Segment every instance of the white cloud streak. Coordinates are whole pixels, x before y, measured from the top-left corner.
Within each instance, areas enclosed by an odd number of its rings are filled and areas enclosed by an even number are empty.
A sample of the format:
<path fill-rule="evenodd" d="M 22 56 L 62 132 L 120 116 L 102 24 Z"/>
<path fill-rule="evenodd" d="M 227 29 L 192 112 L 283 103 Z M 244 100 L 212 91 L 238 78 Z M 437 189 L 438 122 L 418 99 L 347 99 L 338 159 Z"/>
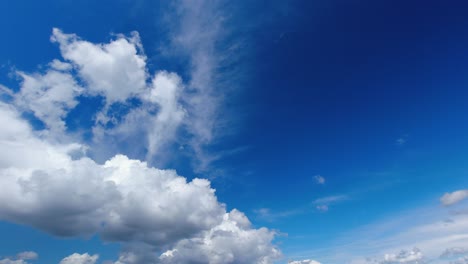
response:
<path fill-rule="evenodd" d="M 468 198 L 468 190 L 458 190 L 450 193 L 446 193 L 440 198 L 440 202 L 445 206 L 450 206 L 460 202 L 465 199 Z"/>

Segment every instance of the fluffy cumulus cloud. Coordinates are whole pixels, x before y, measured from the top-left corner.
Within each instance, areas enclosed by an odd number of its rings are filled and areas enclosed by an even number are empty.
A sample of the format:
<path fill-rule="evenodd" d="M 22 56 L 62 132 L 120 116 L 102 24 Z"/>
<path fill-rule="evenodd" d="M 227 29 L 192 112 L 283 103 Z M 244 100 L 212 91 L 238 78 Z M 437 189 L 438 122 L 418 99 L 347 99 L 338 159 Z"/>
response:
<path fill-rule="evenodd" d="M 188 263 L 190 258 L 203 263 L 272 263 L 280 254 L 272 242 L 276 233 L 264 228 L 254 229 L 246 216 L 237 210 L 227 211 L 224 204 L 219 202 L 208 180 L 196 178 L 190 181 L 171 170 L 163 170 L 152 167 L 145 161 L 130 158 L 124 154 L 111 155 L 102 162 L 94 161 L 87 151 L 94 151 L 79 138 L 68 136 L 66 117 L 70 111 L 80 103 L 79 98 L 101 96 L 105 101 L 103 108 L 94 115 L 96 121 L 93 132 L 104 138 L 117 137 L 129 140 L 137 137 L 148 151 L 146 155 L 153 156 L 166 144 L 175 139 L 179 127 L 186 115 L 179 98 L 184 86 L 178 75 L 164 71 L 158 72 L 147 82 L 148 75 L 141 44 L 136 33 L 129 38 L 121 36 L 107 44 L 95 44 L 82 40 L 78 36 L 53 29 L 52 40 L 59 43 L 64 61 L 54 60 L 45 72 L 32 74 L 19 73 L 23 80 L 17 92 L 5 90 L 10 99 L 0 102 L 0 123 L 9 125 L 0 128 L 0 185 L 4 191 L 0 192 L 0 219 L 34 227 L 54 235 L 68 237 L 80 237 L 98 234 L 103 240 L 122 243 L 122 251 L 117 263 Z M 97 255 L 74 254 L 62 260 L 61 264 L 92 263 L 97 262 Z M 46 125 L 43 129 L 34 128 L 24 117 L 24 112 L 29 112 Z M 114 104 L 125 104 L 130 110 L 118 117 L 111 111 Z M 1 263 L 25 263 L 26 258 L 8 259 Z M 132 98 L 140 102 L 135 105 L 128 103 Z"/>
<path fill-rule="evenodd" d="M 441 203 L 446 206 L 449 206 L 458 203 L 467 198 L 468 198 L 468 190 L 459 190 L 449 193 L 445 193 L 440 199 Z"/>
<path fill-rule="evenodd" d="M 274 237 L 274 233 L 265 228 L 255 229 L 251 229 L 251 224 L 244 214 L 235 209 L 230 212 L 224 214 L 223 219 L 218 225 L 211 229 L 204 231 L 200 237 L 182 240 L 177 243 L 175 247 L 163 253 L 160 257 L 163 263 L 208 263 L 212 264 L 233 263 L 271 263 L 280 256 L 280 252 L 275 248 L 268 246 L 270 242 Z"/>
<path fill-rule="evenodd" d="M 59 44 L 63 58 L 71 62 L 77 69 L 80 76 L 88 85 L 89 89 L 89 93 L 104 95 L 108 103 L 119 101 L 124 101 L 128 98 L 142 92 L 146 87 L 146 57 L 137 51 L 140 44 L 138 33 L 134 33 L 131 38 L 120 37 L 113 41 L 107 44 L 95 44 L 82 40 L 74 34 L 66 34 L 55 27 L 51 40 Z M 57 61 L 53 61 L 53 65 L 58 65 Z M 64 68 L 63 63 L 60 68 Z"/>
<path fill-rule="evenodd" d="M 75 253 L 61 260 L 59 264 L 95 264 L 97 261 L 99 257 L 98 255 L 90 255 L 87 253 L 81 254 Z"/>

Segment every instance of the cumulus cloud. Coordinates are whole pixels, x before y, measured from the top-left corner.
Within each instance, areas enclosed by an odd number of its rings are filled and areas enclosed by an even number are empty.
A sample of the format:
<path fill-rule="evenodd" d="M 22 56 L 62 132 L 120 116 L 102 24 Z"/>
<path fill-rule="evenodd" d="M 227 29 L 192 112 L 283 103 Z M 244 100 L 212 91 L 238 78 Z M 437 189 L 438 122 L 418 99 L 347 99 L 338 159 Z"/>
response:
<path fill-rule="evenodd" d="M 304 259 L 306 260 L 293 261 L 289 261 L 288 264 L 322 264 L 319 262 L 314 260 L 308 259 Z"/>
<path fill-rule="evenodd" d="M 250 222 L 244 214 L 235 209 L 230 212 L 223 215 L 223 219 L 218 225 L 211 229 L 203 232 L 201 236 L 194 238 L 181 240 L 171 249 L 161 254 L 160 258 L 163 263 L 208 263 L 212 264 L 233 263 L 271 263 L 280 256 L 279 250 L 271 246 L 271 242 L 274 237 L 275 233 L 265 228 L 256 229 L 252 229 Z"/>
<path fill-rule="evenodd" d="M 193 74 L 187 89 L 182 79 L 175 73 L 160 71 L 150 74 L 146 66 L 146 58 L 138 34 L 133 32 L 130 37 L 118 35 L 107 43 L 93 43 L 54 28 L 50 39 L 59 45 L 62 59 L 53 59 L 42 72 L 31 73 L 17 72 L 22 81 L 18 92 L 1 86 L 2 95 L 10 96 L 12 100 L 0 101 L 0 123 L 5 124 L 0 130 L 0 220 L 31 226 L 54 235 L 64 237 L 87 237 L 95 235 L 106 241 L 121 243 L 122 249 L 117 264 L 165 263 L 187 263 L 191 257 L 202 263 L 271 263 L 281 255 L 273 242 L 276 233 L 265 228 L 254 228 L 244 214 L 235 209 L 228 212 L 225 205 L 218 201 L 210 181 L 198 178 L 189 180 L 179 175 L 173 170 L 161 170 L 152 166 L 154 156 L 160 160 L 171 153 L 162 152 L 163 148 L 176 141 L 190 140 L 193 153 L 201 153 L 201 147 L 211 141 L 217 101 L 213 95 L 212 75 L 214 66 L 209 41 L 218 33 L 212 32 L 193 46 Z M 83 98 L 102 99 L 104 103 L 86 118 L 95 121 L 92 128 L 86 127 L 93 133 L 92 146 L 86 145 L 92 140 L 82 139 L 69 130 L 70 112 L 78 106 Z M 61 264 L 96 263 L 98 256 L 77 253 L 63 259 Z M 120 144 L 145 151 L 140 159 L 130 158 Z M 24 113 L 30 113 L 44 124 L 44 128 L 38 128 L 24 118 Z M 22 258 L 2 262 L 20 264 L 33 257 L 32 253 L 24 253 Z M 183 1 L 189 9 L 184 17 L 196 14 L 191 3 Z M 206 34 L 202 25 L 194 25 L 196 34 Z M 99 160 L 96 154 L 103 149 L 109 153 Z M 185 138 L 178 138 L 180 128 L 185 129 Z"/>
<path fill-rule="evenodd" d="M 63 58 L 73 63 L 77 67 L 80 77 L 87 83 L 89 88 L 88 92 L 94 94 L 103 95 L 109 104 L 113 102 L 123 101 L 132 96 L 139 94 L 145 89 L 147 76 L 146 67 L 146 57 L 137 50 L 140 43 L 138 34 L 134 32 L 132 38 L 119 37 L 115 40 L 107 44 L 95 44 L 82 40 L 76 34 L 65 34 L 60 29 L 54 28 L 51 40 L 59 44 Z"/>
<path fill-rule="evenodd" d="M 71 154 L 82 149 L 83 145 L 75 143 L 63 144 L 50 142 L 40 137 L 24 119 L 15 107 L 0 102 L 0 122 L 10 124 L 0 129 L 0 183 L 4 191 L 0 192 L 0 219 L 32 226 L 55 235 L 72 237 L 99 234 L 101 238 L 107 241 L 122 242 L 129 250 L 121 256 L 121 263 L 148 263 L 147 259 L 140 257 L 153 252 L 160 252 L 172 247 L 174 251 L 173 258 L 182 260 L 194 254 L 200 259 L 209 260 L 215 258 L 213 263 L 220 263 L 218 259 L 227 257 L 235 261 L 239 259 L 246 263 L 270 263 L 280 254 L 272 243 L 274 233 L 264 228 L 258 229 L 251 228 L 250 224 L 244 215 L 236 210 L 227 213 L 224 204 L 218 202 L 209 181 L 197 178 L 190 181 L 180 176 L 174 170 L 162 170 L 147 166 L 146 162 L 130 159 L 123 155 L 117 155 L 100 165 L 86 156 L 75 159 Z M 142 244 L 147 251 L 143 252 L 135 251 L 132 246 Z M 83 258 L 73 254 L 70 261 Z M 169 261 L 167 256 L 159 261 Z"/>
<path fill-rule="evenodd" d="M 449 206 L 457 203 L 467 198 L 468 196 L 468 190 L 458 190 L 450 193 L 446 193 L 440 198 L 440 202 L 445 206 Z"/>
<path fill-rule="evenodd" d="M 44 134 L 52 134 L 50 140 L 64 139 L 68 131 L 66 121 L 68 114 L 79 104 L 81 97 L 99 101 L 101 97 L 105 101 L 103 106 L 97 105 L 92 114 L 87 118 L 95 123 L 93 128 L 86 127 L 80 128 L 93 134 L 93 144 L 99 146 L 91 150 L 93 155 L 103 161 L 113 156 L 115 152 L 135 154 L 139 158 L 153 163 L 155 156 L 160 164 L 172 155 L 164 150 L 177 141 L 186 142 L 193 133 L 191 126 L 182 126 L 187 116 L 187 112 L 183 105 L 184 82 L 177 74 L 164 71 L 156 71 L 153 75 L 149 74 L 146 65 L 146 58 L 137 32 L 133 32 L 131 37 L 119 36 L 107 43 L 93 43 L 83 40 L 75 34 L 67 34 L 54 27 L 51 40 L 59 44 L 62 57 L 65 61 L 54 59 L 43 72 L 29 73 L 18 71 L 18 76 L 22 79 L 19 91 L 15 92 L 1 85 L 0 93 L 13 99 L 13 105 L 23 112 L 31 113 L 45 125 L 46 130 L 40 132 Z M 186 130 L 188 138 L 177 138 L 182 127 Z M 210 101 L 199 101 L 208 108 Z M 127 144 L 130 140 L 135 144 Z"/>
<path fill-rule="evenodd" d="M 98 255 L 90 255 L 87 253 L 81 254 L 75 253 L 61 260 L 59 264 L 95 264 L 97 261 L 99 257 Z"/>

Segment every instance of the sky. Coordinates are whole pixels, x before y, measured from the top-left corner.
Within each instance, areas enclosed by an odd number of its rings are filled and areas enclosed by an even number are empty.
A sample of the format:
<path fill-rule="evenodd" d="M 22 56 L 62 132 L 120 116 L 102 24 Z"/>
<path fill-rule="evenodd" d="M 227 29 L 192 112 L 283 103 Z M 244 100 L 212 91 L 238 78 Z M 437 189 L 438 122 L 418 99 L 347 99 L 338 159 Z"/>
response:
<path fill-rule="evenodd" d="M 468 4 L 463 1 L 343 1 L 339 0 L 321 1 L 280 0 L 266 1 L 186 0 L 162 1 L 136 0 L 42 0 L 0 1 L 0 94 L 0 264 L 141 264 L 145 263 L 372 264 L 468 264 L 468 110 L 466 102 L 468 95 Z"/>

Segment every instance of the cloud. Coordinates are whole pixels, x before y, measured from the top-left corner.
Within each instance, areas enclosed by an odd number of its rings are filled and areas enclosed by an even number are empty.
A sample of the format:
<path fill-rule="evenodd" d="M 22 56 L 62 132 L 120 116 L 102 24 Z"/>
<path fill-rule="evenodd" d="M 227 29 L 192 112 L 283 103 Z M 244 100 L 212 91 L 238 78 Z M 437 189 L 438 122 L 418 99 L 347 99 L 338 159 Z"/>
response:
<path fill-rule="evenodd" d="M 458 190 L 450 193 L 446 193 L 440 198 L 440 202 L 445 206 L 449 206 L 457 203 L 467 198 L 468 196 L 468 190 Z"/>
<path fill-rule="evenodd" d="M 160 257 L 163 263 L 209 263 L 213 264 L 232 263 L 274 263 L 272 262 L 282 255 L 279 250 L 269 245 L 275 234 L 266 228 L 252 229 L 250 222 L 244 214 L 235 209 L 230 212 L 225 214 L 221 223 L 210 230 L 206 231 L 199 237 L 179 241 L 173 248 L 163 253 Z"/>
<path fill-rule="evenodd" d="M 220 136 L 228 134 L 228 130 L 224 128 L 228 122 L 228 116 L 223 111 L 222 103 L 226 95 L 235 85 L 236 76 L 228 73 L 226 65 L 232 63 L 234 57 L 238 57 L 240 51 L 231 49 L 236 45 L 236 40 L 231 38 L 228 45 L 223 45 L 223 40 L 229 34 L 230 28 L 227 22 L 230 15 L 221 8 L 226 5 L 224 1 L 214 0 L 179 0 L 174 2 L 175 14 L 170 24 L 172 49 L 176 50 L 178 54 L 183 54 L 190 61 L 188 89 L 181 95 L 188 112 L 188 118 L 184 119 L 184 124 L 188 129 L 193 137 L 189 140 L 188 144 L 194 152 L 198 159 L 196 169 L 202 172 L 208 170 L 210 163 L 220 158 L 219 154 L 215 154 L 205 151 L 205 147 Z M 228 86 L 224 78 L 228 75 L 230 80 Z"/>
<path fill-rule="evenodd" d="M 80 152 L 83 146 L 77 143 L 62 144 L 52 143 L 38 136 L 28 123 L 14 107 L 0 102 L 0 122 L 10 124 L 0 129 L 0 185 L 4 187 L 0 195 L 0 219 L 16 223 L 29 225 L 57 236 L 79 237 L 97 234 L 105 241 L 121 242 L 124 246 L 123 256 L 135 256 L 135 263 L 148 263 L 142 256 L 151 255 L 171 247 L 178 252 L 173 258 L 184 259 L 190 255 L 196 255 L 201 259 L 230 256 L 235 260 L 239 259 L 252 263 L 261 259 L 267 264 L 278 257 L 279 252 L 272 243 L 274 233 L 264 228 L 253 229 L 245 216 L 236 210 L 227 213 L 224 204 L 218 202 L 209 181 L 197 178 L 190 181 L 180 176 L 174 170 L 162 170 L 150 167 L 145 162 L 130 159 L 123 155 L 117 155 L 100 165 L 84 155 L 80 158 L 73 158 L 73 153 Z M 134 248 L 145 248 L 144 252 L 135 251 Z M 209 239 L 213 239 L 214 247 Z"/>
<path fill-rule="evenodd" d="M 7 257 L 7 258 L 0 259 L 0 264 L 28 264 L 30 263 L 26 261 L 29 260 L 34 260 L 38 258 L 38 254 L 36 252 L 30 251 L 24 251 L 26 252 L 21 252 L 16 255 L 16 258 Z"/>
<path fill-rule="evenodd" d="M 38 254 L 36 252 L 32 251 L 24 251 L 26 252 L 21 252 L 17 254 L 17 258 L 19 259 L 26 260 L 34 260 L 38 258 Z"/>
<path fill-rule="evenodd" d="M 314 260 L 308 259 L 304 259 L 306 260 L 293 261 L 289 261 L 288 264 L 322 264 L 319 262 Z"/>
<path fill-rule="evenodd" d="M 315 177 L 314 175 L 314 178 L 317 184 L 325 184 L 325 179 L 324 177 L 320 175 L 316 175 Z"/>
<path fill-rule="evenodd" d="M 466 247 L 451 247 L 451 248 L 444 249 L 446 250 L 441 254 L 440 258 L 441 257 L 442 258 L 458 256 L 459 255 L 468 253 L 468 248 Z"/>
<path fill-rule="evenodd" d="M 328 205 L 318 205 L 317 204 L 316 209 L 323 212 L 327 212 L 329 209 Z"/>
<path fill-rule="evenodd" d="M 108 43 L 93 43 L 83 40 L 74 34 L 66 34 L 54 27 L 51 39 L 59 44 L 61 54 L 65 61 L 54 59 L 42 73 L 16 72 L 22 81 L 19 91 L 15 92 L 3 86 L 0 86 L 2 94 L 13 98 L 13 105 L 23 112 L 32 114 L 46 126 L 41 133 L 50 135 L 51 140 L 61 140 L 70 134 L 66 122 L 69 114 L 80 102 L 81 97 L 99 101 L 101 97 L 105 101 L 103 106 L 97 105 L 91 115 L 87 117 L 90 122 L 94 121 L 94 127 L 79 127 L 85 132 L 92 133 L 94 148 L 90 150 L 92 155 L 102 161 L 109 159 L 115 152 L 128 153 L 153 163 L 156 157 L 159 164 L 171 158 L 172 154 L 165 150 L 177 141 L 186 142 L 191 136 L 178 139 L 178 132 L 187 116 L 187 111 L 182 105 L 182 94 L 185 88 L 182 80 L 177 74 L 164 71 L 159 71 L 151 75 L 146 68 L 146 58 L 137 32 L 133 32 L 131 37 L 119 35 Z M 185 125 L 185 134 L 192 135 L 191 127 Z M 200 102 L 208 106 L 210 102 Z M 128 144 L 129 140 L 135 143 Z"/>
<path fill-rule="evenodd" d="M 14 260 L 7 258 L 3 259 L 0 259 L 0 264 L 27 264 L 29 263 L 21 259 Z"/>
<path fill-rule="evenodd" d="M 304 211 L 300 209 L 294 209 L 283 211 L 279 211 L 275 212 L 268 208 L 261 208 L 253 211 L 256 213 L 258 217 L 268 221 L 273 221 L 277 220 L 281 218 L 284 218 L 300 214 Z"/>
<path fill-rule="evenodd" d="M 77 68 L 79 76 L 84 80 L 89 88 L 88 92 L 92 94 L 105 96 L 107 103 L 122 102 L 128 98 L 142 93 L 146 86 L 147 73 L 146 70 L 146 58 L 138 48 L 141 44 L 139 38 L 138 33 L 133 32 L 132 37 L 128 38 L 121 36 L 107 44 L 95 44 L 82 40 L 74 34 L 65 34 L 60 29 L 54 28 L 51 40 L 59 44 L 63 58 L 71 62 Z M 53 66 L 58 64 L 53 62 Z"/>
<path fill-rule="evenodd" d="M 71 74 L 61 72 L 54 70 L 49 70 L 44 74 L 29 74 L 22 72 L 17 73 L 22 79 L 20 90 L 14 97 L 16 105 L 24 111 L 29 111 L 33 113 L 35 117 L 44 122 L 47 128 L 54 133 L 64 133 L 66 126 L 64 119 L 69 111 L 75 107 L 78 103 L 76 97 L 84 91 L 77 83 Z"/>
<path fill-rule="evenodd" d="M 349 198 L 345 195 L 335 195 L 333 196 L 329 196 L 321 198 L 319 198 L 313 201 L 314 204 L 330 204 L 340 202 L 348 199 Z"/>
<path fill-rule="evenodd" d="M 461 257 L 455 260 L 449 262 L 449 264 L 468 264 L 468 256 L 464 256 L 466 257 Z"/>
<path fill-rule="evenodd" d="M 414 249 L 407 251 L 408 250 L 403 250 L 401 251 L 397 254 L 385 254 L 384 259 L 379 263 L 384 264 L 394 264 L 401 263 L 414 264 L 418 264 L 423 263 L 423 259 L 424 257 L 422 253 L 418 248 L 414 248 Z"/>
<path fill-rule="evenodd" d="M 95 264 L 97 261 L 99 257 L 98 255 L 90 255 L 87 253 L 81 254 L 75 253 L 61 260 L 59 264 Z"/>
<path fill-rule="evenodd" d="M 313 201 L 312 204 L 314 204 L 316 209 L 322 212 L 326 212 L 329 210 L 329 206 L 332 204 L 338 203 L 340 202 L 348 199 L 348 196 L 344 195 L 337 195 L 333 196 L 329 196 L 321 198 L 319 198 Z"/>

